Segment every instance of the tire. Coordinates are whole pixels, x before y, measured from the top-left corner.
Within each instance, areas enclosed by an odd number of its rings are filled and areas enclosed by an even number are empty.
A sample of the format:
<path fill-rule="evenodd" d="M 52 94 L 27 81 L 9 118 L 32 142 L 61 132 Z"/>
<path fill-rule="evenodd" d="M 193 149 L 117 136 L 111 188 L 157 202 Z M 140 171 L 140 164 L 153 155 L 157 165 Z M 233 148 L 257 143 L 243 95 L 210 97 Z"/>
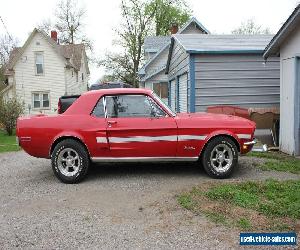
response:
<path fill-rule="evenodd" d="M 90 162 L 88 153 L 84 146 L 79 142 L 73 139 L 67 139 L 58 143 L 55 147 L 53 151 L 51 156 L 52 168 L 56 177 L 63 183 L 71 184 L 78 183 L 83 180 L 87 173 L 89 168 Z"/>
<path fill-rule="evenodd" d="M 232 174 L 237 165 L 238 161 L 238 150 L 235 144 L 232 139 L 223 136 L 219 136 L 211 140 L 206 146 L 202 155 L 202 163 L 205 170 L 209 176 L 220 179 L 228 177 Z"/>

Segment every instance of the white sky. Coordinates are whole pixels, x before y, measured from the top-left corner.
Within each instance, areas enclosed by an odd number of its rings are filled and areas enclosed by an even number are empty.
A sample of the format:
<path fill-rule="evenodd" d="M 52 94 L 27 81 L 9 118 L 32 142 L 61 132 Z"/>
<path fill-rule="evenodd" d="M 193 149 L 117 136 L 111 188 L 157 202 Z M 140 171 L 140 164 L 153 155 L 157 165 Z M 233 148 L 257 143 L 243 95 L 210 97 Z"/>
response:
<path fill-rule="evenodd" d="M 250 18 L 254 19 L 256 23 L 270 29 L 272 33 L 276 33 L 279 28 L 288 17 L 299 2 L 299 0 L 201 0 L 186 0 L 193 11 L 193 15 L 209 30 L 213 33 L 223 34 L 224 33 L 229 33 L 243 22 Z M 116 37 L 114 31 L 120 23 L 120 4 L 121 0 L 79 0 L 79 3 L 83 4 L 88 12 L 85 21 L 87 34 L 94 43 L 95 55 L 99 56 L 103 56 L 105 52 L 114 49 L 112 42 Z M 55 8 L 59 0 L 44 1 L 38 0 L 0 0 L 0 14 L 11 34 L 19 39 L 22 46 L 29 34 L 40 21 L 46 18 L 51 18 Z M 103 75 L 104 69 L 90 66 L 91 74 L 91 84 Z M 0 22 L 0 33 L 3 34 L 5 30 Z"/>

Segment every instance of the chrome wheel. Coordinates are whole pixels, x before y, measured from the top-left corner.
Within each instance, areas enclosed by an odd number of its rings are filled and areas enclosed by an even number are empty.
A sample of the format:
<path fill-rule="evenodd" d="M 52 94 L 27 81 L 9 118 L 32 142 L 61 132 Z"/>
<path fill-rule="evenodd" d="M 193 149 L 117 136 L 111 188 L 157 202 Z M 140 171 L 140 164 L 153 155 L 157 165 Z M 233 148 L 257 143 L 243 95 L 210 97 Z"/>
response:
<path fill-rule="evenodd" d="M 220 145 L 215 146 L 211 152 L 210 159 L 211 166 L 213 167 L 215 171 L 220 172 L 218 173 L 229 171 L 227 170 L 231 167 L 233 160 L 233 154 L 231 149 L 228 145 L 224 144 L 218 144 Z"/>
<path fill-rule="evenodd" d="M 57 160 L 57 164 L 58 168 L 61 173 L 62 174 L 69 177 L 72 176 L 76 175 L 78 173 L 80 164 L 80 160 L 78 154 L 74 149 L 70 148 L 64 148 L 59 154 Z"/>

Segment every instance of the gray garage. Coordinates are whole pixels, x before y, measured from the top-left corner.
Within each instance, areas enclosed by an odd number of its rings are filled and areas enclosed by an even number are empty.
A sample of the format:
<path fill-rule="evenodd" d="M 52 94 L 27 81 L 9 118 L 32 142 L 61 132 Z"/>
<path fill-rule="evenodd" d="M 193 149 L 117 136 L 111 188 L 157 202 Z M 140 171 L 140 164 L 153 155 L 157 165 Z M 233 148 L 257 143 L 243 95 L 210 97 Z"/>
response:
<path fill-rule="evenodd" d="M 270 56 L 276 56 L 280 57 L 281 66 L 280 67 L 281 74 L 280 75 L 280 149 L 284 152 L 294 155 L 300 155 L 300 111 L 300 33 L 300 4 L 297 7 L 280 29 L 266 48 L 264 55 L 268 66 Z"/>
<path fill-rule="evenodd" d="M 169 104 L 179 112 L 184 112 L 187 108 L 188 112 L 206 111 L 208 106 L 223 105 L 229 105 L 250 108 L 262 108 L 279 107 L 280 97 L 280 66 L 278 57 L 270 57 L 267 64 L 265 64 L 262 56 L 265 47 L 273 37 L 269 35 L 207 35 L 195 34 L 187 35 L 175 34 L 172 39 L 167 66 L 167 72 L 169 80 Z"/>

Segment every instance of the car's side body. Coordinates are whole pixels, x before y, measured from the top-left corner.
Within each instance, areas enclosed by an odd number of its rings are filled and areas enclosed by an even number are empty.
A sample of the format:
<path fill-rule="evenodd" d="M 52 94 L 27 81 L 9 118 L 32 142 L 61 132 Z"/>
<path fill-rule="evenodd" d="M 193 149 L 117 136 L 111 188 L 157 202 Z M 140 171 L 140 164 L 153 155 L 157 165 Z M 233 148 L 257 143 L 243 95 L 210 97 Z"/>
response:
<path fill-rule="evenodd" d="M 235 143 L 240 153 L 244 154 L 251 150 L 255 126 L 253 122 L 239 117 L 204 113 L 178 114 L 176 116 L 157 99 L 150 90 L 140 89 L 128 89 L 108 89 L 88 92 L 80 96 L 63 114 L 51 116 L 39 116 L 19 118 L 17 125 L 17 134 L 20 146 L 33 157 L 50 158 L 56 144 L 66 138 L 74 138 L 85 146 L 91 160 L 97 162 L 110 161 L 193 161 L 198 159 L 204 147 L 212 138 L 222 135 L 230 137 Z M 162 117 L 121 117 L 109 118 L 106 113 L 104 117 L 97 117 L 93 115 L 93 110 L 101 98 L 114 96 L 116 95 L 144 95 L 152 99 L 167 115 Z"/>

